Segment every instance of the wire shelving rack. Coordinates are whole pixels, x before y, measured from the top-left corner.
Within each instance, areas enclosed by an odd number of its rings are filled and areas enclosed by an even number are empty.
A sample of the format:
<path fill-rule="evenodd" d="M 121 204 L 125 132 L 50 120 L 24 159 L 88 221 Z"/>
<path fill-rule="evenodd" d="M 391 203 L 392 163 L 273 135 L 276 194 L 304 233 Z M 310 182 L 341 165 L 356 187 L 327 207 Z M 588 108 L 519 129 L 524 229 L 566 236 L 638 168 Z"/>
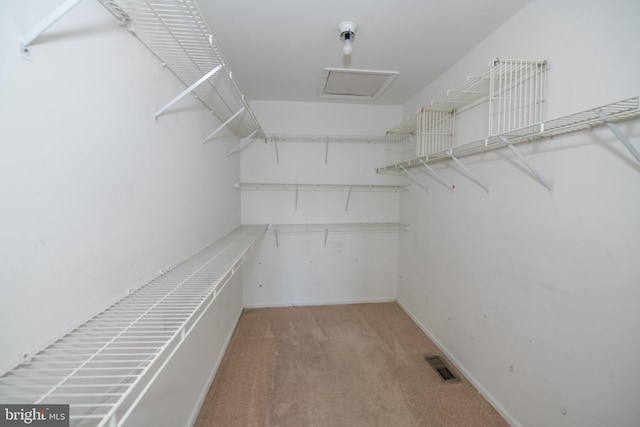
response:
<path fill-rule="evenodd" d="M 139 288 L 39 351 L 26 357 L 24 361 L 0 375 L 0 399 L 3 403 L 70 404 L 70 426 L 117 426 L 124 422 L 146 391 L 246 258 L 247 252 L 260 241 L 267 231 L 267 226 L 242 226 L 154 280 Z"/>
<path fill-rule="evenodd" d="M 272 231 L 275 239 L 276 247 L 279 247 L 279 236 L 286 234 L 300 235 L 305 234 L 317 234 L 324 236 L 324 245 L 326 248 L 329 233 L 390 233 L 411 230 L 409 225 L 396 222 L 378 222 L 374 223 L 330 223 L 298 224 L 273 224 L 269 227 Z"/>
<path fill-rule="evenodd" d="M 248 146 L 248 139 L 265 138 L 263 130 L 235 81 L 223 55 L 194 0 L 98 0 L 101 4 L 169 70 L 188 88 L 155 112 L 156 120 L 188 94 L 194 94 L 205 107 L 223 123 L 204 139 L 204 143 L 210 140 L 219 132 L 226 127 L 238 137 L 245 139 L 230 153 L 240 151 Z M 19 40 L 20 54 L 29 58 L 31 44 L 82 0 L 67 0 L 38 23 Z"/>

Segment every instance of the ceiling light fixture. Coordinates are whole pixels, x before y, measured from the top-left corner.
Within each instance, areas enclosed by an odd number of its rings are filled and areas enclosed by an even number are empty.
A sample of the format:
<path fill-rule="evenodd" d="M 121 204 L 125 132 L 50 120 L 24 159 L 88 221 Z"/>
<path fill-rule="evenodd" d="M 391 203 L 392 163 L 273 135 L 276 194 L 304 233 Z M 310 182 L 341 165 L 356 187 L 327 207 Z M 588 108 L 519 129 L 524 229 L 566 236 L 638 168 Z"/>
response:
<path fill-rule="evenodd" d="M 351 42 L 355 37 L 355 33 L 357 28 L 356 24 L 352 21 L 344 21 L 339 24 L 340 36 L 341 40 L 344 42 L 343 53 L 346 55 L 350 55 L 352 51 L 352 47 Z"/>

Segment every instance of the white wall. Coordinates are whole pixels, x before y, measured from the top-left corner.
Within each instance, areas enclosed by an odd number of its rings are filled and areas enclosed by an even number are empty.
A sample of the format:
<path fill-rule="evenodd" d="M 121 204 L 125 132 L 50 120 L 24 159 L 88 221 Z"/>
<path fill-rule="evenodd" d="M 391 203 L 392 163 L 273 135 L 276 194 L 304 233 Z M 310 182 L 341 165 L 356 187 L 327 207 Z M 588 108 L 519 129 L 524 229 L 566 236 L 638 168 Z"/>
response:
<path fill-rule="evenodd" d="M 17 40 L 59 3 L 42 0 L 0 3 L 0 220 L 0 337 L 0 371 L 17 363 L 19 354 L 36 350 L 138 285 L 235 228 L 240 223 L 240 198 L 233 185 L 239 178 L 239 157 L 226 158 L 226 151 L 239 141 L 231 135 L 206 146 L 200 141 L 221 123 L 192 98 L 183 100 L 155 122 L 153 112 L 185 88 L 97 2 L 82 2 L 32 46 L 32 59 L 28 62 L 17 55 Z M 208 339 L 226 339 L 226 332 Z M 204 326 L 214 335 L 216 325 Z M 210 354 L 210 367 L 218 355 Z"/>
<path fill-rule="evenodd" d="M 463 158 L 464 163 L 491 189 L 488 195 L 447 162 L 436 167 L 456 188 L 454 195 L 431 179 L 431 194 L 412 192 L 401 195 L 401 221 L 412 223 L 412 232 L 400 235 L 398 300 L 515 426 L 640 426 L 640 410 L 637 404 L 640 370 L 636 361 L 640 348 L 639 332 L 640 228 L 636 225 L 640 214 L 640 166 L 605 127 L 600 129 L 568 135 L 520 149 L 555 186 L 552 194 L 536 181 L 508 150 Z M 440 78 L 405 105 L 405 115 L 439 96 L 489 59 L 496 57 L 550 60 L 547 118 L 557 117 L 640 94 L 640 57 L 634 42 L 640 39 L 640 2 L 617 0 L 564 1 L 534 0 Z M 640 148 L 640 126 L 637 120 L 621 125 L 635 146 Z M 462 134 L 474 132 L 462 116 L 459 122 Z"/>
<path fill-rule="evenodd" d="M 329 234 L 325 248 L 323 234 L 280 235 L 278 248 L 272 231 L 259 247 L 254 263 L 245 265 L 244 284 L 245 306 L 264 306 L 333 303 L 392 300 L 396 297 L 397 233 L 375 233 Z M 278 143 L 279 165 L 276 161 L 275 145 L 256 142 L 243 152 L 241 158 L 242 182 L 333 184 L 396 184 L 396 177 L 375 174 L 375 167 L 384 164 L 384 145 L 361 143 L 330 143 L 327 162 L 325 166 L 325 143 Z M 399 193 L 352 192 L 347 212 L 345 211 L 347 192 L 299 192 L 296 211 L 294 191 L 246 191 L 242 190 L 242 224 L 283 224 L 369 222 L 398 222 Z M 252 102 L 252 107 L 265 130 L 268 134 L 337 135 L 380 135 L 400 121 L 401 107 L 365 106 L 330 103 L 260 102 Z"/>

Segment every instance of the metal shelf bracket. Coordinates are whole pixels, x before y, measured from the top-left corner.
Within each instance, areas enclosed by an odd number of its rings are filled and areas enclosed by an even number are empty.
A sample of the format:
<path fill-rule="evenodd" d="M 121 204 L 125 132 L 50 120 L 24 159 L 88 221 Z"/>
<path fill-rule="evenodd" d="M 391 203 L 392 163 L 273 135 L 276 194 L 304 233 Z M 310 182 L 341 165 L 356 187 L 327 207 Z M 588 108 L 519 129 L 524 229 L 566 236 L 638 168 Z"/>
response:
<path fill-rule="evenodd" d="M 622 132 L 616 124 L 609 120 L 607 118 L 604 112 L 599 108 L 596 113 L 604 122 L 607 126 L 634 157 L 640 164 L 640 153 L 635 147 Z"/>
<path fill-rule="evenodd" d="M 420 162 L 433 176 L 453 193 L 454 191 L 453 187 L 446 182 L 441 176 L 422 159 L 419 159 Z"/>
<path fill-rule="evenodd" d="M 483 184 L 482 184 L 474 174 L 461 162 L 454 156 L 452 150 L 448 150 L 448 154 L 450 158 L 460 166 L 470 179 L 480 186 L 488 193 L 489 193 L 489 189 Z"/>
<path fill-rule="evenodd" d="M 191 92 L 211 77 L 221 69 L 223 65 L 219 65 L 213 69 L 197 81 L 190 86 L 159 110 L 155 114 L 156 119 L 168 109 L 179 101 L 185 96 Z"/>
<path fill-rule="evenodd" d="M 214 131 L 202 141 L 204 143 L 208 142 L 211 139 L 221 130 L 225 127 L 234 119 L 244 111 L 246 107 L 243 107 L 235 113 L 223 123 Z"/>
<path fill-rule="evenodd" d="M 245 145 L 245 143 L 251 139 L 258 131 L 258 129 L 255 129 L 250 135 L 245 138 L 237 145 L 227 153 L 227 157 L 235 153 L 243 150 L 248 147 L 251 143 L 251 142 Z"/>
<path fill-rule="evenodd" d="M 33 27 L 29 32 L 19 39 L 19 54 L 26 59 L 30 59 L 30 53 L 29 46 L 49 28 L 65 15 L 78 4 L 83 0 L 67 0 L 46 17 Z"/>
<path fill-rule="evenodd" d="M 505 136 L 501 135 L 500 134 L 500 138 L 505 144 L 522 162 L 531 172 L 550 192 L 553 191 L 553 187 L 551 183 L 539 172 L 535 166 L 526 160 L 522 155 L 509 141 Z"/>
<path fill-rule="evenodd" d="M 325 145 L 325 166 L 328 165 L 328 158 L 329 142 L 329 138 L 328 136 Z"/>
<path fill-rule="evenodd" d="M 347 196 L 345 207 L 345 211 L 348 211 L 348 208 L 351 194 L 352 190 L 352 188 L 350 185 L 349 190 Z"/>
<path fill-rule="evenodd" d="M 410 180 L 412 180 L 415 184 L 421 188 L 428 194 L 428 187 L 421 184 L 417 178 L 407 170 L 404 166 L 400 165 L 400 167 L 402 170 Z"/>

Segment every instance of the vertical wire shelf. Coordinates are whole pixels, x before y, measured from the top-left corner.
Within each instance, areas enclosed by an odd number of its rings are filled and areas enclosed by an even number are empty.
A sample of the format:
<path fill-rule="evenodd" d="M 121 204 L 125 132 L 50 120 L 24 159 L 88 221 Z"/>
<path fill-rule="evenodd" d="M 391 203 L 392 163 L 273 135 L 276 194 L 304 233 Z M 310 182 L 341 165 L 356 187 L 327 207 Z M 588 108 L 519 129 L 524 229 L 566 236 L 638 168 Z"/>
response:
<path fill-rule="evenodd" d="M 124 421 L 164 366 L 243 262 L 247 253 L 266 234 L 267 226 L 240 226 L 234 231 L 154 280 L 131 293 L 0 376 L 0 400 L 5 404 L 70 404 L 70 425 L 78 427 L 115 426 Z"/>

